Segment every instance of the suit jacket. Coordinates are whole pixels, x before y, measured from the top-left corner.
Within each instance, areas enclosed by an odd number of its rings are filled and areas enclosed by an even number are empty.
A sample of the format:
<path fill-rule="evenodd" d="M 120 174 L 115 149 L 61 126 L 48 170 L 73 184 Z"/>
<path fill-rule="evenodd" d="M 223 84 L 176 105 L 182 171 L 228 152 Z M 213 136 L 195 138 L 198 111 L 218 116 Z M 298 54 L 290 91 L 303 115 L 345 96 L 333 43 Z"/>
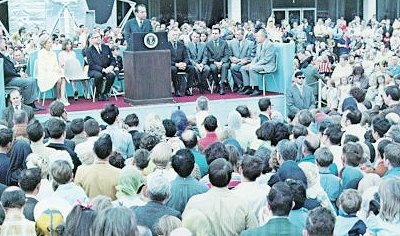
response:
<path fill-rule="evenodd" d="M 174 63 L 185 62 L 188 66 L 190 62 L 189 59 L 185 45 L 182 42 L 178 41 L 177 44 L 177 49 L 174 48 L 172 43 L 170 42 L 168 42 L 168 47 L 171 52 L 171 66 L 173 66 L 176 64 Z"/>
<path fill-rule="evenodd" d="M 231 54 L 229 47 L 226 41 L 221 39 L 219 39 L 218 42 L 218 47 L 217 49 L 214 43 L 214 40 L 207 42 L 206 47 L 207 51 L 207 55 L 209 64 L 213 64 L 215 62 L 219 62 L 228 63 L 230 54 Z"/>
<path fill-rule="evenodd" d="M 85 51 L 89 67 L 89 71 L 92 70 L 99 71 L 97 72 L 102 72 L 102 69 L 107 67 L 111 65 L 115 66 L 116 64 L 114 57 L 113 57 L 110 49 L 109 46 L 108 46 L 104 44 L 100 44 L 101 49 L 101 53 L 100 54 L 94 46 L 94 45 L 91 46 Z"/>
<path fill-rule="evenodd" d="M 255 228 L 244 231 L 239 235 L 244 236 L 252 236 L 265 235 L 286 236 L 302 236 L 302 230 L 296 226 L 291 223 L 287 217 L 277 217 L 271 219 L 264 225 L 260 227 Z"/>
<path fill-rule="evenodd" d="M 196 52 L 196 47 L 194 43 L 190 41 L 187 47 L 187 53 L 190 61 L 192 65 L 201 64 L 206 65 L 207 63 L 207 55 L 206 44 L 202 42 L 197 43 L 197 50 Z"/>
<path fill-rule="evenodd" d="M 181 213 L 178 211 L 172 208 L 166 206 L 158 202 L 153 201 L 149 201 L 146 205 L 137 207 L 131 207 L 131 209 L 135 212 L 138 224 L 139 225 L 146 226 L 152 231 L 153 235 L 157 235 L 154 229 L 154 227 L 162 216 L 167 215 L 175 216 L 176 217 L 180 219 L 181 219 Z"/>
<path fill-rule="evenodd" d="M 312 88 L 306 85 L 303 85 L 303 94 L 301 95 L 300 91 L 297 85 L 293 85 L 290 89 L 287 94 L 287 103 L 289 114 L 290 116 L 290 114 L 294 115 L 295 114 L 299 111 L 303 109 L 310 109 L 315 108 L 315 100 L 314 93 Z"/>
<path fill-rule="evenodd" d="M 20 77 L 20 75 L 18 74 L 13 62 L 6 56 L 0 52 L 0 59 L 1 57 L 4 61 L 3 60 L 4 77 L 4 81 L 5 85 L 9 83 L 10 82 L 12 78 L 16 77 Z"/>
<path fill-rule="evenodd" d="M 152 32 L 153 31 L 152 26 L 150 20 L 147 19 L 143 20 L 143 22 L 142 27 L 139 27 L 139 25 L 135 17 L 126 23 L 124 30 L 124 36 L 127 41 L 127 50 L 131 50 L 132 46 L 132 33 L 148 32 Z"/>
<path fill-rule="evenodd" d="M 237 194 L 226 187 L 224 188 L 212 187 L 208 192 L 192 196 L 189 200 L 183 213 L 183 217 L 184 219 L 186 214 L 192 209 L 198 210 L 206 217 L 210 226 L 210 232 L 206 232 L 206 235 L 226 235 L 224 236 L 239 235 L 244 230 L 257 226 L 257 222 L 256 217 L 252 211 L 250 210 L 248 205 L 245 201 L 241 201 L 241 197 Z"/>
<path fill-rule="evenodd" d="M 263 70 L 269 72 L 275 70 L 277 65 L 276 64 L 276 57 L 275 46 L 268 40 L 267 40 L 262 44 L 257 44 L 256 55 L 252 60 L 252 64 L 263 67 Z"/>
<path fill-rule="evenodd" d="M 117 168 L 112 166 L 108 163 L 98 162 L 92 163 L 94 164 L 83 166 L 79 166 L 75 176 L 75 183 L 83 188 L 89 198 L 93 198 L 99 195 L 103 195 L 111 197 L 111 199 L 116 200 L 116 188 L 114 188 L 118 185 L 118 181 L 121 171 L 121 170 Z"/>
<path fill-rule="evenodd" d="M 15 112 L 14 107 L 11 105 L 9 105 L 3 112 L 3 120 L 7 121 L 9 129 L 13 127 L 13 116 Z M 34 117 L 34 112 L 32 108 L 32 107 L 26 105 L 21 103 L 21 109 L 25 111 L 26 112 L 28 117 L 28 121 L 31 121 Z"/>
<path fill-rule="evenodd" d="M 255 48 L 254 47 L 254 43 L 251 41 L 244 39 L 241 42 L 241 47 L 239 47 L 239 42 L 237 39 L 233 39 L 229 44 L 231 52 L 231 56 L 241 59 L 244 59 L 251 60 L 252 57 L 251 56 Z"/>

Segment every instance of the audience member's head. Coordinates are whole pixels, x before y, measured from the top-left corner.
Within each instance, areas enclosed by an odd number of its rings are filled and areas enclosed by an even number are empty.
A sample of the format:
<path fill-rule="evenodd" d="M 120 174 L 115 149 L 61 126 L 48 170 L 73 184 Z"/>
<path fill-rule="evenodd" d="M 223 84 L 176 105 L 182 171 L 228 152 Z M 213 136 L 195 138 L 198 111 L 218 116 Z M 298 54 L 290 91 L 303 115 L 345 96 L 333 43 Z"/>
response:
<path fill-rule="evenodd" d="M 81 118 L 75 118 L 77 119 L 73 119 L 70 124 L 71 131 L 72 131 L 74 135 L 81 134 L 84 130 L 84 120 Z"/>
<path fill-rule="evenodd" d="M 288 140 L 281 140 L 278 144 L 276 148 L 278 157 L 278 161 L 280 159 L 283 161 L 281 162 L 291 160 L 293 161 L 296 160 L 297 154 L 297 148 L 296 144 Z"/>
<path fill-rule="evenodd" d="M 95 153 L 98 158 L 104 160 L 108 158 L 111 155 L 112 151 L 112 142 L 111 138 L 109 134 L 103 134 L 96 140 L 94 144 L 93 149 Z"/>
<path fill-rule="evenodd" d="M 258 102 L 258 106 L 261 112 L 264 112 L 268 110 L 269 108 L 271 111 L 272 107 L 272 104 L 269 98 L 261 98 Z"/>
<path fill-rule="evenodd" d="M 33 142 L 40 142 L 44 135 L 44 130 L 41 124 L 38 120 L 34 120 L 28 124 L 27 129 L 28 138 Z M 2 136 L 4 135 L 0 135 L 0 139 Z"/>
<path fill-rule="evenodd" d="M 63 103 L 59 101 L 55 100 L 57 101 L 54 101 L 50 104 L 49 109 L 50 115 L 54 117 L 60 117 L 60 118 L 64 115 L 65 111 L 65 108 Z"/>
<path fill-rule="evenodd" d="M 250 111 L 247 106 L 243 105 L 241 105 L 237 107 L 236 110 L 241 116 L 243 118 L 250 118 L 251 114 L 250 115 Z"/>
<path fill-rule="evenodd" d="M 50 138 L 57 139 L 59 139 L 63 137 L 64 136 L 65 138 L 66 124 L 64 121 L 57 118 L 50 118 L 48 121 L 48 130 Z"/>
<path fill-rule="evenodd" d="M 196 99 L 196 110 L 199 111 L 207 111 L 208 109 L 208 102 L 209 102 L 208 98 L 204 96 L 201 96 Z"/>
<path fill-rule="evenodd" d="M 94 137 L 98 135 L 100 131 L 99 125 L 97 121 L 94 119 L 89 119 L 84 122 L 84 130 L 87 136 L 90 137 Z"/>
<path fill-rule="evenodd" d="M 177 131 L 176 134 L 177 136 L 181 136 L 182 132 L 188 127 L 189 123 L 187 118 L 184 112 L 180 110 L 177 110 L 171 114 L 171 119 L 174 124 L 175 124 L 176 130 Z"/>
<path fill-rule="evenodd" d="M 322 207 L 318 207 L 309 212 L 306 222 L 306 228 L 307 236 L 333 236 L 333 233 L 336 221 L 335 216 L 329 209 Z"/>
<path fill-rule="evenodd" d="M 114 124 L 119 114 L 119 110 L 118 107 L 114 104 L 107 104 L 101 112 L 100 114 L 103 121 L 110 125 Z"/>
<path fill-rule="evenodd" d="M 323 134 L 323 136 L 326 136 L 326 139 L 322 139 L 325 140 L 324 144 L 327 145 L 327 144 L 332 145 L 340 145 L 342 138 L 343 133 L 340 126 L 335 124 L 330 124 L 325 130 Z"/>
<path fill-rule="evenodd" d="M 138 170 L 132 166 L 128 166 L 124 168 L 123 168 L 120 174 L 118 181 L 118 185 L 115 187 L 117 191 L 116 196 L 119 199 L 126 197 L 131 197 L 136 196 L 140 192 L 143 187 L 145 183 L 145 179 L 144 178 Z"/>
<path fill-rule="evenodd" d="M 66 223 L 65 228 L 66 235 L 90 235 L 90 231 L 97 214 L 97 212 L 90 208 L 79 204 L 74 206 L 69 214 L 66 219 Z"/>
<path fill-rule="evenodd" d="M 171 146 L 164 142 L 160 142 L 154 147 L 150 153 L 150 159 L 156 166 L 161 167 L 167 167 L 167 165 L 171 162 L 172 152 Z"/>
<path fill-rule="evenodd" d="M 293 200 L 295 204 L 293 208 L 293 210 L 301 209 L 304 205 L 305 200 L 307 199 L 306 192 L 306 188 L 302 182 L 298 180 L 288 179 L 285 182 L 290 188 L 292 192 L 293 196 Z"/>
<path fill-rule="evenodd" d="M 384 137 L 384 136 L 390 128 L 391 124 L 390 123 L 385 117 L 378 115 L 378 116 L 374 118 L 372 122 L 373 134 L 375 140 L 377 140 L 380 138 Z"/>
<path fill-rule="evenodd" d="M 314 135 L 309 135 L 307 136 L 306 136 L 303 142 L 303 154 L 305 155 L 314 154 L 315 152 L 319 147 L 320 143 L 318 137 Z"/>
<path fill-rule="evenodd" d="M 72 181 L 73 176 L 73 172 L 72 168 L 68 162 L 64 160 L 56 160 L 51 164 L 50 169 L 50 175 L 53 182 L 53 188 L 55 189 L 60 185 L 66 184 Z"/>
<path fill-rule="evenodd" d="M 193 153 L 188 149 L 182 149 L 177 151 L 175 155 L 172 156 L 172 166 L 175 171 L 179 176 L 184 178 L 188 177 L 191 173 L 194 167 L 195 161 Z"/>
<path fill-rule="evenodd" d="M 145 149 L 149 151 L 151 151 L 160 141 L 160 140 L 157 136 L 146 133 L 145 132 L 140 141 L 140 146 L 139 144 L 140 149 Z"/>
<path fill-rule="evenodd" d="M 350 166 L 357 167 L 362 159 L 363 153 L 362 147 L 358 144 L 353 142 L 348 142 L 350 143 L 346 143 L 343 147 L 343 160 L 345 164 Z"/>
<path fill-rule="evenodd" d="M 134 159 L 135 165 L 138 169 L 142 170 L 146 168 L 148 166 L 150 159 L 150 153 L 148 150 L 144 149 L 139 149 L 135 151 L 134 155 Z"/>
<path fill-rule="evenodd" d="M 41 172 L 39 168 L 33 168 L 29 169 L 25 169 L 21 171 L 18 183 L 19 187 L 26 193 L 27 193 L 34 195 L 39 191 L 40 183 L 42 178 L 41 177 Z"/>
<path fill-rule="evenodd" d="M 100 236 L 111 235 L 127 236 L 138 235 L 137 221 L 135 214 L 133 214 L 131 210 L 125 207 L 117 206 L 118 207 L 113 207 L 105 209 L 105 210 L 100 212 L 95 218 L 92 227 L 90 235 L 96 235 Z"/>
<path fill-rule="evenodd" d="M 129 127 L 138 127 L 139 123 L 139 119 L 135 113 L 134 113 L 127 115 L 125 118 L 124 123 Z"/>
<path fill-rule="evenodd" d="M 347 214 L 354 214 L 358 212 L 360 210 L 362 199 L 360 195 L 357 191 L 358 190 L 351 189 L 347 189 L 343 191 L 339 198 L 339 207 Z"/>
<path fill-rule="evenodd" d="M 400 208 L 400 183 L 399 179 L 395 178 L 388 178 L 381 183 L 379 187 L 379 193 L 381 206 L 379 214 L 380 218 L 385 222 L 393 223 L 397 222 L 399 216 Z"/>
<path fill-rule="evenodd" d="M 190 130 L 186 130 L 182 133 L 181 138 L 182 142 L 184 143 L 185 147 L 191 149 L 195 147 L 196 147 L 197 143 L 198 142 L 197 137 L 194 131 Z"/>
<path fill-rule="evenodd" d="M 0 147 L 6 149 L 6 151 L 10 149 L 11 147 L 12 142 L 13 138 L 13 134 L 12 130 L 11 130 L 7 128 L 3 128 L 1 129 L 0 130 Z"/>
<path fill-rule="evenodd" d="M 330 166 L 333 162 L 333 155 L 329 148 L 325 147 L 321 147 L 316 150 L 314 154 L 315 156 L 316 164 L 320 167 L 326 168 Z"/>
<path fill-rule="evenodd" d="M 282 182 L 277 182 L 279 183 L 274 184 L 271 189 L 267 197 L 268 204 L 274 216 L 288 216 L 290 211 L 291 211 L 293 204 L 293 200 L 294 200 L 292 192 L 290 188 L 286 183 Z"/>
<path fill-rule="evenodd" d="M 172 231 L 178 228 L 182 227 L 182 223 L 180 219 L 174 216 L 169 215 L 165 215 L 161 217 L 158 222 L 154 227 L 155 227 L 155 231 L 157 234 L 158 235 L 170 235 Z"/>
<path fill-rule="evenodd" d="M 254 181 L 261 175 L 263 168 L 263 162 L 261 158 L 253 156 L 246 156 L 242 161 L 240 165 L 240 171 L 243 177 L 250 181 Z"/>
<path fill-rule="evenodd" d="M 211 144 L 204 152 L 207 162 L 208 165 L 215 160 L 219 158 L 222 158 L 228 161 L 229 161 L 229 153 L 227 150 L 225 145 L 219 142 L 218 142 Z"/>
<path fill-rule="evenodd" d="M 166 132 L 166 137 L 170 138 L 175 136 L 177 132 L 177 130 L 175 124 L 172 120 L 168 119 L 164 119 L 162 122 Z"/>
<path fill-rule="evenodd" d="M 210 163 L 209 166 L 209 179 L 211 184 L 216 187 L 226 187 L 229 183 L 230 182 L 233 170 L 232 166 L 227 160 L 222 158 L 218 158 Z"/>
<path fill-rule="evenodd" d="M 23 190 L 18 187 L 14 186 L 12 186 L 5 189 L 1 196 L 1 204 L 6 211 L 6 213 L 8 209 L 21 209 L 24 207 L 26 199 Z"/>
<path fill-rule="evenodd" d="M 305 127 L 309 127 L 312 122 L 313 122 L 313 118 L 312 113 L 308 110 L 302 110 L 297 114 L 298 122 L 299 124 L 305 126 Z"/>
<path fill-rule="evenodd" d="M 146 189 L 148 197 L 150 200 L 159 202 L 163 203 L 166 199 L 168 199 L 171 193 L 171 188 L 170 183 L 167 177 L 161 173 L 153 173 L 148 176 L 147 181 L 147 189 Z"/>
<path fill-rule="evenodd" d="M 26 112 L 27 111 L 22 110 L 18 110 L 14 112 L 13 117 L 13 124 L 16 125 L 27 124 L 28 122 L 28 116 Z"/>
<path fill-rule="evenodd" d="M 207 116 L 204 120 L 203 125 L 204 123 L 204 129 L 205 127 L 206 131 L 210 132 L 214 132 L 217 128 L 218 126 L 217 122 L 217 118 L 215 116 L 211 115 Z"/>
<path fill-rule="evenodd" d="M 400 144 L 396 143 L 390 143 L 392 144 L 388 144 L 384 149 L 384 154 L 383 156 L 385 161 L 385 165 L 389 167 L 390 168 L 399 167 L 400 165 Z"/>

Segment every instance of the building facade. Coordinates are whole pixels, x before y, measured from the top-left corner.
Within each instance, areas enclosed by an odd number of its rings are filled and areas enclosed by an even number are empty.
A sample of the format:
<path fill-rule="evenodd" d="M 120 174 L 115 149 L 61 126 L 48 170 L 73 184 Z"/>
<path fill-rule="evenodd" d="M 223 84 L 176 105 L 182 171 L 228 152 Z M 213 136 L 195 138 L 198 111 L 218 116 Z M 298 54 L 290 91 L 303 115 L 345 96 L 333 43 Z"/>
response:
<path fill-rule="evenodd" d="M 329 17 L 334 20 L 343 17 L 348 21 L 353 19 L 357 15 L 365 19 L 370 19 L 374 14 L 380 20 L 386 17 L 393 19 L 399 17 L 400 11 L 400 0 L 136 0 L 136 2 L 145 4 L 148 8 L 148 13 L 149 17 L 155 17 L 165 24 L 170 19 L 175 19 L 181 23 L 188 22 L 192 22 L 199 19 L 206 21 L 209 26 L 224 18 L 228 17 L 239 22 L 259 20 L 265 22 L 270 15 L 274 14 L 277 23 L 286 18 L 292 22 L 307 18 L 309 22 L 313 22 L 319 18 L 325 18 Z M 122 18 L 130 7 L 120 1 L 118 7 L 119 17 Z"/>

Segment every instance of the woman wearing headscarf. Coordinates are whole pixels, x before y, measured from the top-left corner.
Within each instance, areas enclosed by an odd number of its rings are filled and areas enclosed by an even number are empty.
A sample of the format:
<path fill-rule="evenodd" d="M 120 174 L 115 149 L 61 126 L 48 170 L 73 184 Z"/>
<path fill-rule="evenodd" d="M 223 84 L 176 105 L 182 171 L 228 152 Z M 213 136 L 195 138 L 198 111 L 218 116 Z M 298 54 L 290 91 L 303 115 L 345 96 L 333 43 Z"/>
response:
<path fill-rule="evenodd" d="M 146 202 L 142 198 L 141 193 L 140 195 L 141 190 L 145 183 L 143 176 L 141 176 L 140 172 L 132 166 L 127 166 L 123 168 L 118 181 L 118 185 L 116 187 L 117 192 L 116 194 L 117 200 L 113 201 L 115 205 L 121 205 L 126 207 L 139 206 L 143 206 Z"/>

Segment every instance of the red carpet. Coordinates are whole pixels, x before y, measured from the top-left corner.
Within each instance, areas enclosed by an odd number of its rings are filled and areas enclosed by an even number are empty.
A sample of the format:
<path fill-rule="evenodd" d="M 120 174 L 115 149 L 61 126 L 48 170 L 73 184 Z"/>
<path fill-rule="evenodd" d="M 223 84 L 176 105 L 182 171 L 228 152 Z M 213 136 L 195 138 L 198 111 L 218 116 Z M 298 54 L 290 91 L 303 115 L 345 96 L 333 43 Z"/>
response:
<path fill-rule="evenodd" d="M 98 110 L 102 109 L 107 103 L 113 103 L 119 107 L 131 107 L 132 105 L 124 102 L 124 96 L 118 96 L 117 102 L 114 97 L 110 97 L 110 101 L 100 101 L 102 102 L 97 101 L 94 103 L 90 100 L 86 100 L 81 97 L 78 101 L 74 101 L 72 97 L 69 99 L 70 105 L 65 108 L 67 112 L 83 111 Z M 211 93 L 207 92 L 202 96 L 206 96 L 210 100 L 234 99 L 243 98 L 248 98 L 248 95 L 242 95 L 228 91 L 227 94 L 222 96 L 217 93 L 209 94 Z M 201 96 L 197 91 L 194 91 L 194 96 L 173 97 L 174 103 L 180 103 L 195 102 L 198 97 Z M 39 111 L 35 114 L 46 114 L 49 112 L 48 109 L 51 102 L 55 100 L 52 99 L 48 99 L 44 101 L 46 110 Z M 279 95 L 279 93 L 267 92 L 266 95 L 268 96 Z"/>

